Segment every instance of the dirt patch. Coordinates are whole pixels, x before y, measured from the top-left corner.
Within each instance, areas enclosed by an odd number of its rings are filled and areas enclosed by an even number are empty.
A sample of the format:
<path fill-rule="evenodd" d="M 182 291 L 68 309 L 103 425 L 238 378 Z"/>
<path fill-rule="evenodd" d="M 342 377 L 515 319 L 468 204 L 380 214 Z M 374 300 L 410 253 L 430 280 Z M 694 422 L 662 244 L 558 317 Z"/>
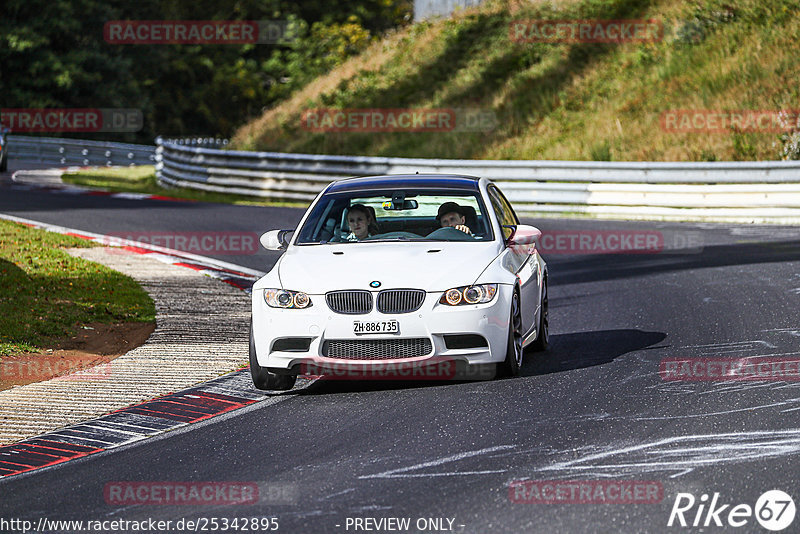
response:
<path fill-rule="evenodd" d="M 75 337 L 60 341 L 51 348 L 39 353 L 27 353 L 0 358 L 0 390 L 8 389 L 14 386 L 43 381 L 58 377 L 64 380 L 100 380 L 112 378 L 110 361 L 141 345 L 149 338 L 155 327 L 155 323 L 129 322 L 116 324 L 92 323 L 81 327 Z"/>

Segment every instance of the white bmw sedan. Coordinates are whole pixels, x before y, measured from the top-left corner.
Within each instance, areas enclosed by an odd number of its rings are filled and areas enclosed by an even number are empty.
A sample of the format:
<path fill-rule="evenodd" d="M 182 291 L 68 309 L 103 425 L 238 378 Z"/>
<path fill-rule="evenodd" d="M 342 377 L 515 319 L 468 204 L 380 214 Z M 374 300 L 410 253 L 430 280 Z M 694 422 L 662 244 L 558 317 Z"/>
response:
<path fill-rule="evenodd" d="M 487 375 L 470 371 L 491 369 L 491 375 L 519 375 L 525 346 L 544 351 L 548 344 L 547 268 L 536 247 L 542 232 L 522 224 L 499 188 L 486 178 L 446 175 L 393 175 L 344 179 L 332 183 L 315 198 L 296 230 L 274 230 L 262 235 L 261 244 L 269 250 L 286 250 L 271 271 L 253 285 L 250 366 L 254 384 L 258 389 L 283 390 L 292 388 L 298 375 L 335 375 L 346 378 L 445 379 Z"/>

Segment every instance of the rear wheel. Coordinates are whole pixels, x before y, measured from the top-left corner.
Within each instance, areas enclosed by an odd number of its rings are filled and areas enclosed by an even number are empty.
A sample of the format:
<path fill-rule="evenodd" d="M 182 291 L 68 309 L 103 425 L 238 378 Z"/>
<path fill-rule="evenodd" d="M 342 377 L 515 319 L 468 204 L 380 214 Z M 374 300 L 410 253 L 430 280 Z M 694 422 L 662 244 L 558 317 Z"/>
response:
<path fill-rule="evenodd" d="M 547 278 L 545 277 L 543 281 L 542 296 L 539 322 L 537 336 L 531 345 L 532 350 L 537 351 L 543 351 L 547 349 L 549 344 L 549 314 L 548 293 Z"/>
<path fill-rule="evenodd" d="M 505 360 L 502 365 L 504 375 L 514 377 L 519 376 L 521 371 L 523 354 L 522 339 L 522 319 L 519 293 L 515 290 L 513 294 L 511 305 L 506 356 Z"/>
<path fill-rule="evenodd" d="M 280 375 L 270 372 L 265 368 L 260 366 L 257 359 L 253 333 L 252 322 L 250 328 L 249 356 L 251 376 L 255 387 L 260 390 L 290 390 L 295 384 L 297 377 L 296 375 Z"/>

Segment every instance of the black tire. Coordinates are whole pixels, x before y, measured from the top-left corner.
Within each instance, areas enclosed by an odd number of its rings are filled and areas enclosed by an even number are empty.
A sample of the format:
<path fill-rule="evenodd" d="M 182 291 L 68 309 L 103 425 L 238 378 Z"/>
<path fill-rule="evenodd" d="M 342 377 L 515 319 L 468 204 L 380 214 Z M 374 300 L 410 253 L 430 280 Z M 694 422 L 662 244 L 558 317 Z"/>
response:
<path fill-rule="evenodd" d="M 6 172 L 7 170 L 8 159 L 7 155 L 4 155 L 0 161 L 0 172 Z"/>
<path fill-rule="evenodd" d="M 503 375 L 513 377 L 519 376 L 521 371 L 523 355 L 522 338 L 522 319 L 519 293 L 515 290 L 512 297 L 508 335 L 508 340 L 505 359 L 501 366 Z"/>
<path fill-rule="evenodd" d="M 249 352 L 249 358 L 251 375 L 255 388 L 261 390 L 279 390 L 281 391 L 293 389 L 298 375 L 280 375 L 270 372 L 265 368 L 260 366 L 257 359 L 253 333 L 251 324 L 250 329 Z"/>
<path fill-rule="evenodd" d="M 549 312 L 548 293 L 547 278 L 544 276 L 542 295 L 540 315 L 537 336 L 530 346 L 532 350 L 538 352 L 547 350 L 549 343 Z"/>

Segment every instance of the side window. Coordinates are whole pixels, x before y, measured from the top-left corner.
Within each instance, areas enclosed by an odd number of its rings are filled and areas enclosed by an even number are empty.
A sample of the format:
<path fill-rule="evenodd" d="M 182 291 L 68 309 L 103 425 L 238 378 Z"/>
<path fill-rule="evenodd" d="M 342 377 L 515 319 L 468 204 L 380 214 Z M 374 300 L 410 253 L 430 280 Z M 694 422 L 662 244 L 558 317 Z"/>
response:
<path fill-rule="evenodd" d="M 515 213 L 506 199 L 496 188 L 490 186 L 488 190 L 492 206 L 498 219 L 503 226 L 510 225 L 518 225 L 519 223 Z M 512 230 L 504 227 L 502 230 L 504 239 L 508 239 L 510 237 Z"/>
<path fill-rule="evenodd" d="M 499 195 L 500 200 L 504 207 L 506 212 L 510 218 L 514 222 L 508 223 L 510 224 L 519 225 L 520 223 L 519 219 L 517 216 L 510 203 L 499 189 L 494 188 L 495 192 Z"/>

